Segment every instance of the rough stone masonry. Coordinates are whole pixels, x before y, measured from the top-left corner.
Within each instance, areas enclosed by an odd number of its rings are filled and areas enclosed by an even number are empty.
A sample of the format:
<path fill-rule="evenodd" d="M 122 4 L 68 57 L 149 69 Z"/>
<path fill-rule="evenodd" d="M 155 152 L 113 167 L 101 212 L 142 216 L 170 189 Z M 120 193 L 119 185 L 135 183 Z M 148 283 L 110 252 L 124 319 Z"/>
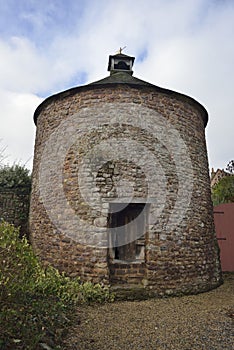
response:
<path fill-rule="evenodd" d="M 49 97 L 37 108 L 34 117 L 37 128 L 35 147 L 30 214 L 30 235 L 34 248 L 45 264 L 50 264 L 72 276 L 80 276 L 83 281 L 100 282 L 131 296 L 148 295 L 157 296 L 196 293 L 216 288 L 222 282 L 218 248 L 214 227 L 205 136 L 205 128 L 208 118 L 206 110 L 195 100 L 185 95 L 155 86 L 132 76 L 133 57 L 118 54 L 109 58 L 110 76 L 92 84 L 74 88 Z"/>

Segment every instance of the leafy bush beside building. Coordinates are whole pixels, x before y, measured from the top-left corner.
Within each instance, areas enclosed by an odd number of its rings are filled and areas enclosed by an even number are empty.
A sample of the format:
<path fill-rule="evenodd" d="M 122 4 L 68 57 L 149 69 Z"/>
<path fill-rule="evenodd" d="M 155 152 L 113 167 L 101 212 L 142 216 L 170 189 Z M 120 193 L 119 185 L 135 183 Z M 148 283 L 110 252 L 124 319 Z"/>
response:
<path fill-rule="evenodd" d="M 225 203 L 234 202 L 234 175 L 230 176 L 224 177 L 212 188 L 212 198 L 214 206 L 219 205 L 217 204 Z"/>
<path fill-rule="evenodd" d="M 89 282 L 81 283 L 80 278 L 72 279 L 60 273 L 52 267 L 44 268 L 34 253 L 26 238 L 19 239 L 19 230 L 5 222 L 0 223 L 0 349 L 37 349 L 40 343 L 45 343 L 57 349 L 62 348 L 56 346 L 61 345 L 66 331 L 70 325 L 74 312 L 72 308 L 83 303 L 112 301 L 113 297 L 110 293 L 108 288 L 99 284 L 95 285 Z"/>

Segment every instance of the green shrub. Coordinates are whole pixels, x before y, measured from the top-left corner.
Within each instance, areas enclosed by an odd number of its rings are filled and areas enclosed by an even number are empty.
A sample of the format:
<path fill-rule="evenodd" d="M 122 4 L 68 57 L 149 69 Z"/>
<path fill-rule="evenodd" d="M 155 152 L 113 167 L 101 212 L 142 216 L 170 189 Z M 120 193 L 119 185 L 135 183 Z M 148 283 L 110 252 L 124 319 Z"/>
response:
<path fill-rule="evenodd" d="M 51 266 L 44 268 L 34 253 L 30 245 L 25 238 L 19 239 L 19 230 L 8 223 L 4 222 L 0 224 L 0 336 L 0 349 L 35 349 L 40 342 L 50 342 L 54 346 L 62 341 L 65 333 L 69 326 L 73 308 L 77 305 L 83 303 L 100 302 L 113 301 L 113 297 L 108 288 L 99 284 L 93 285 L 91 282 L 81 283 L 79 278 L 71 279 Z"/>
<path fill-rule="evenodd" d="M 29 170 L 23 166 L 16 164 L 12 166 L 6 166 L 8 165 L 2 166 L 0 168 L 0 187 L 7 188 L 20 188 L 25 187 L 23 188 L 31 187 L 31 178 Z"/>
<path fill-rule="evenodd" d="M 222 203 L 227 203 L 234 202 L 234 175 L 230 175 L 232 176 L 227 176 L 223 178 L 216 184 L 212 190 L 212 196 L 213 206 L 218 205 Z"/>
<path fill-rule="evenodd" d="M 35 283 L 35 288 L 37 292 L 43 295 L 53 295 L 58 297 L 62 302 L 67 303 L 79 304 L 88 303 L 101 303 L 106 302 L 113 301 L 113 294 L 111 294 L 108 287 L 98 284 L 94 284 L 90 282 L 86 282 L 82 283 L 81 282 L 79 277 L 72 279 L 68 277 L 63 273 L 60 274 L 57 269 L 50 266 L 45 269 L 41 270 Z"/>
<path fill-rule="evenodd" d="M 0 293 L 1 292 L 0 296 L 5 293 L 11 294 L 25 292 L 29 292 L 34 290 L 35 286 L 35 281 L 40 270 L 41 269 L 37 258 L 33 252 L 31 247 L 27 241 L 25 237 L 19 240 L 19 229 L 14 228 L 12 225 L 3 222 L 0 226 L 0 288 L 1 286 Z"/>

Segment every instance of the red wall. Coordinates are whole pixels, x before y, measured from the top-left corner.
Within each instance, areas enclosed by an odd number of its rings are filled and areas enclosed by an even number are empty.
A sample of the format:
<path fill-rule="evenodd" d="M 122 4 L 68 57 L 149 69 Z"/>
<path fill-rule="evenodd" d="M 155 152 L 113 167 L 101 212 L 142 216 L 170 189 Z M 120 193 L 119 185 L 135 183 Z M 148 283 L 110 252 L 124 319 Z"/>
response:
<path fill-rule="evenodd" d="M 234 203 L 227 203 L 225 204 L 221 204 L 214 207 L 214 217 L 216 230 L 216 234 L 218 242 L 220 249 L 220 255 L 221 261 L 222 271 L 234 271 Z"/>

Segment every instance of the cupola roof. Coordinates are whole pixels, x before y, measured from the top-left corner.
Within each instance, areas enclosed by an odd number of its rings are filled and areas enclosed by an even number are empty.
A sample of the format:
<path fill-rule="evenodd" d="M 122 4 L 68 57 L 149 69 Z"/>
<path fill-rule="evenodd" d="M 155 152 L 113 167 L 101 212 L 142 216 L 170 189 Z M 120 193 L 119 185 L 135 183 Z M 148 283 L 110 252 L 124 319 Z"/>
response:
<path fill-rule="evenodd" d="M 110 55 L 109 58 L 108 67 L 108 71 L 110 71 L 110 74 L 114 74 L 114 73 L 123 71 L 131 75 L 133 74 L 133 72 L 132 68 L 134 63 L 135 57 L 132 57 L 121 53 L 121 49 L 120 48 L 120 53 L 118 53 L 115 55 Z"/>
<path fill-rule="evenodd" d="M 133 72 L 132 68 L 134 63 L 135 57 L 129 56 L 122 53 L 121 47 L 119 53 L 109 56 L 108 71 L 110 71 L 110 75 L 100 80 L 90 83 L 86 85 L 75 87 L 70 89 L 51 96 L 42 102 L 37 108 L 34 114 L 34 120 L 37 125 L 37 118 L 40 112 L 46 105 L 50 103 L 54 100 L 67 97 L 82 91 L 90 90 L 96 88 L 101 88 L 105 86 L 114 86 L 123 84 L 134 88 L 141 89 L 145 89 L 149 88 L 154 90 L 160 93 L 166 94 L 193 105 L 201 112 L 204 124 L 206 126 L 208 119 L 208 114 L 205 108 L 197 101 L 191 97 L 178 92 L 163 88 L 137 78 L 133 76 Z"/>

